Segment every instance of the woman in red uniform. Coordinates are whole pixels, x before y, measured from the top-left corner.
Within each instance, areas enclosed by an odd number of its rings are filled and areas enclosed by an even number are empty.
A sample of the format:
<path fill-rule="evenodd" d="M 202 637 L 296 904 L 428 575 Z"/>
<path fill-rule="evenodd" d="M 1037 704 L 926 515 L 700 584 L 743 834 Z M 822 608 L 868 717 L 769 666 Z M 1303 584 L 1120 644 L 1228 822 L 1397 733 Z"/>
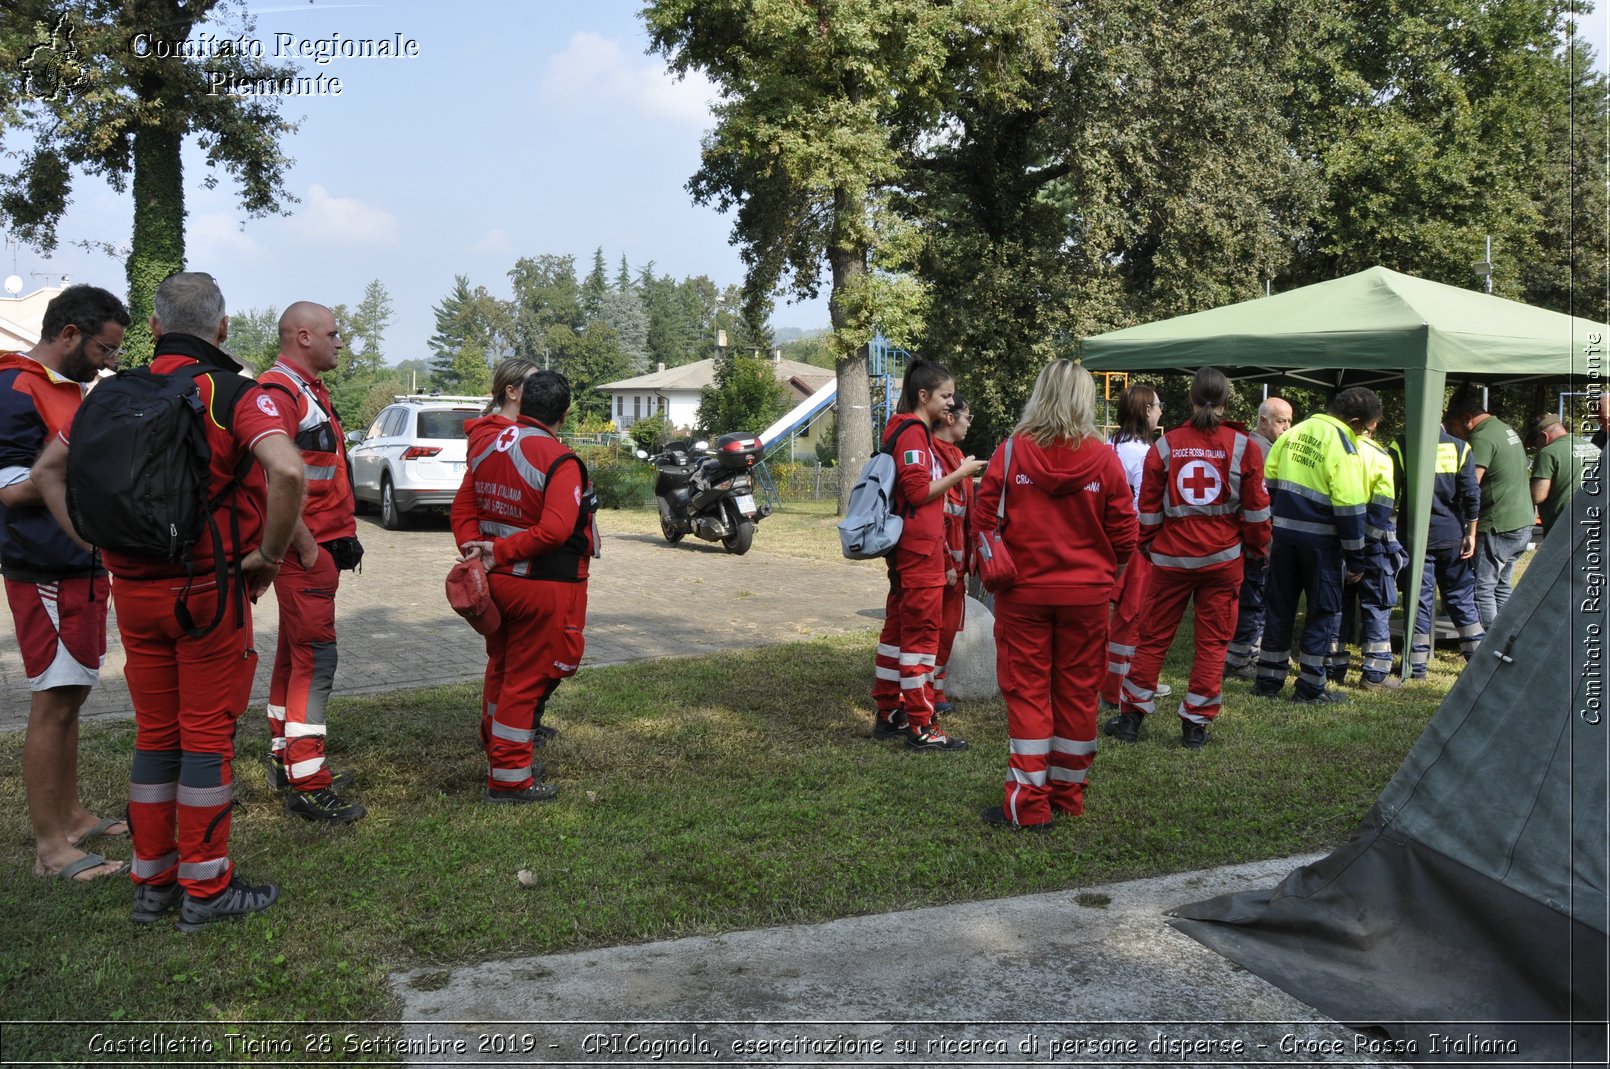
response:
<path fill-rule="evenodd" d="M 999 681 L 1007 709 L 1010 749 L 1003 804 L 988 806 L 981 815 L 991 824 L 1033 830 L 1049 829 L 1054 811 L 1081 814 L 1083 791 L 1097 745 L 1097 692 L 1104 672 L 1109 598 L 1138 541 L 1134 503 L 1119 457 L 1098 437 L 1094 423 L 1095 386 L 1089 372 L 1067 360 L 1055 360 L 1042 369 L 1018 426 L 990 461 L 980 485 L 973 513 L 973 528 L 985 533 L 998 527 L 997 508 L 1005 492 L 1004 542 L 1017 568 L 1016 583 L 996 593 L 995 610 Z"/>
<path fill-rule="evenodd" d="M 1121 698 L 1121 688 L 1135 654 L 1142 610 L 1147 605 L 1147 584 L 1151 568 L 1143 556 L 1136 555 L 1131 560 L 1115 593 L 1107 646 L 1109 664 L 1101 690 L 1101 707 L 1116 710 Z M 1162 414 L 1162 406 L 1156 391 L 1151 386 L 1136 384 L 1125 389 L 1119 401 L 1119 430 L 1108 443 L 1121 460 L 1137 509 L 1145 458 L 1152 448 L 1154 435 Z"/>
<path fill-rule="evenodd" d="M 966 578 L 969 571 L 968 520 L 974 490 L 972 478 L 959 480 L 946 493 L 944 499 L 945 543 L 948 555 L 943 593 L 937 661 L 933 678 L 934 706 L 936 713 L 948 714 L 952 707 L 945 694 L 948 661 L 957 635 L 964 625 L 966 593 Z M 958 393 L 954 397 L 949 409 L 934 432 L 935 450 L 939 455 L 942 468 L 947 474 L 956 470 L 964 460 L 960 447 L 970 428 L 971 416 L 968 402 Z"/>
<path fill-rule="evenodd" d="M 1140 498 L 1141 547 L 1152 565 L 1148 612 L 1142 624 L 1137 652 L 1123 690 L 1119 716 L 1107 725 L 1107 733 L 1125 742 L 1138 740 L 1143 717 L 1153 711 L 1158 673 L 1188 604 L 1195 604 L 1195 653 L 1188 692 L 1178 709 L 1183 747 L 1195 749 L 1207 744 L 1207 728 L 1220 710 L 1224 658 L 1236 624 L 1243 554 L 1267 555 L 1271 531 L 1269 501 L 1264 483 L 1262 454 L 1241 425 L 1222 419 L 1230 388 L 1224 375 L 1213 367 L 1198 370 L 1191 387 L 1192 421 L 1167 431 L 1147 457 Z"/>
<path fill-rule="evenodd" d="M 896 481 L 893 506 L 905 520 L 900 540 L 888 559 L 890 585 L 885 624 L 879 640 L 872 697 L 876 710 L 874 738 L 903 737 L 907 749 L 957 751 L 966 749 L 966 741 L 946 735 L 934 717 L 932 678 L 937 659 L 943 590 L 948 557 L 944 539 L 943 497 L 952 486 L 977 474 L 983 463 L 969 456 L 947 475 L 936 457 L 933 429 L 946 414 L 954 398 L 954 380 L 944 364 L 918 359 L 908 367 L 896 413 L 885 431 L 883 448 L 895 459 Z"/>

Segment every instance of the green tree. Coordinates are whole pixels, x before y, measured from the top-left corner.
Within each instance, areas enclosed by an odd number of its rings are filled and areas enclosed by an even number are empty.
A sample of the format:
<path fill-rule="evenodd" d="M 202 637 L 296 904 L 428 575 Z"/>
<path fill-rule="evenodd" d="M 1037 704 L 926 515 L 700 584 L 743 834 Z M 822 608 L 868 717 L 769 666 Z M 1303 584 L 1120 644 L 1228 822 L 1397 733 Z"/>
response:
<path fill-rule="evenodd" d="M 702 389 L 697 418 L 698 429 L 710 436 L 736 432 L 758 434 L 788 410 L 786 389 L 777 379 L 769 360 L 730 351 L 716 360 L 713 384 Z"/>
<path fill-rule="evenodd" d="M 642 299 L 634 288 L 607 290 L 600 303 L 598 321 L 614 329 L 631 374 L 641 373 L 649 370 L 648 347 L 648 318 L 645 312 Z"/>
<path fill-rule="evenodd" d="M 600 385 L 630 376 L 630 367 L 613 328 L 603 322 L 590 322 L 580 332 L 558 323 L 548 328 L 546 344 L 554 367 L 566 375 L 571 384 L 572 406 L 578 421 L 604 419 L 609 417 L 609 397 L 597 391 Z"/>
<path fill-rule="evenodd" d="M 549 327 L 557 325 L 579 330 L 583 325 L 580 288 L 576 278 L 574 256 L 543 255 L 533 258 L 520 258 L 508 273 L 513 288 L 514 354 L 538 362 L 544 358 Z"/>
<path fill-rule="evenodd" d="M 626 255 L 622 252 L 615 281 L 615 288 L 620 291 L 625 292 L 633 289 L 633 281 Z"/>
<path fill-rule="evenodd" d="M 1303 284 L 1380 265 L 1471 289 L 1481 285 L 1473 265 L 1483 258 L 1486 236 L 1493 236 L 1494 293 L 1520 299 L 1530 265 L 1554 259 L 1540 239 L 1570 214 L 1570 199 L 1554 188 L 1557 212 L 1541 196 L 1573 159 L 1568 137 L 1559 132 L 1571 122 L 1570 88 L 1594 89 L 1561 51 L 1565 16 L 1587 8 L 1575 0 L 1505 0 L 1481 4 L 1463 0 L 1358 0 L 1322 8 L 1291 85 L 1295 149 L 1325 176 L 1324 196 L 1285 284 Z M 1603 183 L 1603 139 L 1592 174 L 1576 178 Z"/>
<path fill-rule="evenodd" d="M 489 392 L 491 385 L 491 371 L 486 352 L 478 340 L 472 338 L 466 340 L 462 347 L 452 360 L 451 368 L 454 392 L 465 395 L 477 395 Z"/>
<path fill-rule="evenodd" d="M 467 276 L 455 276 L 453 291 L 433 308 L 436 318 L 436 334 L 427 342 L 433 354 L 432 372 L 436 385 L 460 392 L 469 388 L 460 381 L 459 357 L 468 348 L 473 348 L 483 364 L 507 355 L 507 340 L 513 332 L 513 314 L 508 304 L 494 297 L 482 286 L 470 287 Z"/>
<path fill-rule="evenodd" d="M 841 414 L 870 411 L 866 345 L 884 312 L 867 278 L 873 239 L 868 204 L 901 177 L 919 140 L 932 131 L 954 86 L 944 78 L 952 50 L 993 51 L 999 60 L 975 91 L 1008 97 L 1018 94 L 1017 76 L 1001 45 L 1009 43 L 1032 53 L 1049 47 L 1056 29 L 1051 6 L 1037 0 L 866 0 L 828 5 L 781 0 L 653 0 L 644 11 L 652 45 L 679 74 L 700 69 L 721 89 L 715 129 L 705 139 L 701 166 L 688 185 L 697 202 L 737 211 L 732 240 L 741 248 L 747 271 L 745 291 L 751 298 L 772 293 L 784 284 L 802 296 L 816 296 L 825 263 L 829 271 Z M 839 456 L 853 470 L 871 455 L 871 422 L 860 418 L 838 419 Z M 848 502 L 848 484 L 840 495 L 840 508 Z"/>
<path fill-rule="evenodd" d="M 393 306 L 386 287 L 376 278 L 366 286 L 362 300 L 349 315 L 347 328 L 351 333 L 342 335 L 346 347 L 343 353 L 344 377 L 353 380 L 374 380 L 383 373 L 386 366 L 382 349 L 384 336 L 393 319 Z"/>
<path fill-rule="evenodd" d="M 338 412 L 346 429 L 350 431 L 365 430 L 371 425 L 382 409 L 393 402 L 395 396 L 409 393 L 409 386 L 406 380 L 398 378 L 388 378 L 376 381 L 368 386 L 352 411 L 350 419 L 343 413 Z"/>
<path fill-rule="evenodd" d="M 583 319 L 590 322 L 599 318 L 605 296 L 609 290 L 602 245 L 595 250 L 593 268 L 581 285 L 580 303 Z"/>
<path fill-rule="evenodd" d="M 264 371 L 274 363 L 279 351 L 278 319 L 281 313 L 272 306 L 261 310 L 253 308 L 229 314 L 229 335 L 224 347 L 244 364 L 258 372 Z"/>
<path fill-rule="evenodd" d="M 185 267 L 183 145 L 196 138 L 205 153 L 208 186 L 224 172 L 238 184 L 239 203 L 250 217 L 276 213 L 292 198 L 283 187 L 289 161 L 278 146 L 296 127 L 281 116 L 279 94 L 234 93 L 226 87 L 297 75 L 294 65 L 276 65 L 242 52 L 191 59 L 157 55 L 139 40 L 184 41 L 205 24 L 223 41 L 250 35 L 253 23 L 244 5 L 226 0 L 80 0 L 64 12 L 49 0 L 9 0 L 0 23 L 0 68 L 22 74 L 0 86 L 0 124 L 30 142 L 17 168 L 0 179 L 0 222 L 17 237 L 47 252 L 56 246 L 58 225 L 70 200 L 74 171 L 105 178 L 117 191 L 132 190 L 134 205 L 132 240 L 126 263 L 132 323 L 125 339 L 128 363 L 146 363 L 152 354 L 148 322 L 154 290 L 163 277 Z"/>
<path fill-rule="evenodd" d="M 389 377 L 403 384 L 403 388 L 397 392 L 428 392 L 433 384 L 430 362 L 419 357 L 401 361 L 391 367 Z"/>

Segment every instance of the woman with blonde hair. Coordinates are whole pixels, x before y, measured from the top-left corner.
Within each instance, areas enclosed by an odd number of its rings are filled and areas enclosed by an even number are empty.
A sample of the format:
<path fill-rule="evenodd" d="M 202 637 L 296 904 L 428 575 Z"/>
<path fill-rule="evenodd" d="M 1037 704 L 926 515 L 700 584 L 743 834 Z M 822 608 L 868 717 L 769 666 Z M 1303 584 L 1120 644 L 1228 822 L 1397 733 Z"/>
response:
<path fill-rule="evenodd" d="M 1138 534 L 1134 500 L 1119 458 L 1098 436 L 1094 422 L 1095 383 L 1088 372 L 1068 360 L 1054 360 L 1041 370 L 1018 427 L 987 464 L 974 507 L 973 528 L 986 533 L 998 529 L 1017 570 L 1014 585 L 996 592 L 995 610 L 999 681 L 1007 709 L 1010 749 L 1003 804 L 984 808 L 983 819 L 994 825 L 1030 830 L 1048 830 L 1055 812 L 1081 814 L 1083 791 L 1097 745 L 1097 691 L 1104 673 L 1109 598 L 1136 546 Z M 997 516 L 1004 492 L 1005 519 Z"/>
<path fill-rule="evenodd" d="M 524 381 L 540 369 L 534 362 L 523 358 L 512 357 L 503 360 L 494 368 L 491 395 L 491 399 L 483 411 L 483 417 L 496 415 L 510 422 L 518 419 Z"/>

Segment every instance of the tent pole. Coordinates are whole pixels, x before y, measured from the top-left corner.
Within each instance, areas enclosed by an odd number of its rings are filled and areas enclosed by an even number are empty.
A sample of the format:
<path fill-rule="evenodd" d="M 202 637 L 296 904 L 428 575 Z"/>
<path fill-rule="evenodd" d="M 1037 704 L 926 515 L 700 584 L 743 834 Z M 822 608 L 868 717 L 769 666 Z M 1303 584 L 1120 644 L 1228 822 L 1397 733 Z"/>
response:
<path fill-rule="evenodd" d="M 1400 676 L 1407 680 L 1411 670 L 1412 646 L 1424 571 L 1436 456 L 1440 435 L 1442 402 L 1446 384 L 1446 372 L 1427 368 L 1405 369 L 1405 464 L 1407 483 L 1405 490 L 1405 514 L 1398 518 L 1399 539 L 1409 536 L 1409 580 L 1404 599 L 1404 629 Z M 1430 621 L 1433 652 L 1436 638 L 1435 620 Z"/>

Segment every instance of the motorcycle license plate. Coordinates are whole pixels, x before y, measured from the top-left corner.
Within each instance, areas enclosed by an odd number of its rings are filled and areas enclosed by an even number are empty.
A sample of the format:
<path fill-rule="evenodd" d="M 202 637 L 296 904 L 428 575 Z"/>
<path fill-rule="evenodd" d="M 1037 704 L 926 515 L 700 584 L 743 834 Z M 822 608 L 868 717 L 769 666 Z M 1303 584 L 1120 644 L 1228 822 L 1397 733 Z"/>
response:
<path fill-rule="evenodd" d="M 737 507 L 740 512 L 746 515 L 753 514 L 756 510 L 754 499 L 752 495 L 744 494 L 736 496 L 734 500 Z"/>

